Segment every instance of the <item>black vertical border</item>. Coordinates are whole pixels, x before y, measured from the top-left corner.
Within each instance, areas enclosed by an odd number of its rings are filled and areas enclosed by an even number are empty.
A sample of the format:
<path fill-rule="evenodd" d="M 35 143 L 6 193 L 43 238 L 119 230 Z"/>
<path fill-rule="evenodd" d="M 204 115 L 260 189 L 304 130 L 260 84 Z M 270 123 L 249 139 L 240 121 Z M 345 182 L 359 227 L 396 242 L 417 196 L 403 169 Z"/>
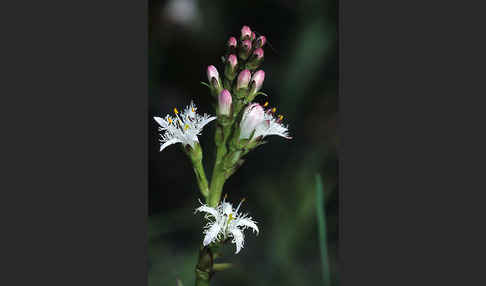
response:
<path fill-rule="evenodd" d="M 6 30 L 2 42 L 2 74 L 7 75 L 1 85 L 2 103 L 2 170 L 1 190 L 9 197 L 4 199 L 7 222 L 2 229 L 4 270 L 0 279 L 2 285 L 147 285 L 147 218 L 148 158 L 147 141 L 148 123 L 148 1 L 36 1 L 3 3 L 0 9 Z"/>

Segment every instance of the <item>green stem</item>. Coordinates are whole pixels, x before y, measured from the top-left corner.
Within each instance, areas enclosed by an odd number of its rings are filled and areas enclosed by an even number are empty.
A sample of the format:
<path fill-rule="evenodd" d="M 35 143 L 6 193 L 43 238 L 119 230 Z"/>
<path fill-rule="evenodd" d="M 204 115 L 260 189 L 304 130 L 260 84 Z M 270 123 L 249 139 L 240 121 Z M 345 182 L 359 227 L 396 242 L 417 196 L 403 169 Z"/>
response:
<path fill-rule="evenodd" d="M 224 184 L 226 179 L 224 170 L 223 170 L 221 165 L 217 165 L 214 169 L 210 187 L 209 202 L 209 206 L 214 207 L 218 205 L 220 200 L 223 187 Z"/>
<path fill-rule="evenodd" d="M 205 173 L 204 168 L 202 162 L 203 157 L 202 150 L 200 145 L 196 143 L 193 148 L 182 147 L 185 153 L 187 154 L 191 161 L 198 185 L 199 189 L 203 196 L 207 199 L 209 194 L 208 182 Z"/>
<path fill-rule="evenodd" d="M 193 169 L 195 173 L 198 184 L 198 186 L 203 196 L 207 199 L 207 198 L 209 194 L 209 189 L 207 180 L 202 163 L 202 160 L 196 160 L 198 161 L 193 161 Z"/>
<path fill-rule="evenodd" d="M 217 206 L 220 200 L 223 187 L 225 181 L 224 158 L 227 152 L 226 143 L 231 132 L 231 122 L 217 122 L 219 123 L 215 131 L 216 158 L 215 159 L 211 181 L 210 185 L 210 189 L 209 196 L 207 200 L 208 205 L 213 207 Z"/>
<path fill-rule="evenodd" d="M 198 286 L 209 286 L 209 283 L 211 276 L 213 265 L 213 257 L 211 249 L 208 247 L 204 247 L 200 249 L 199 254 L 198 263 L 197 263 L 195 271 L 196 277 L 195 285 Z"/>

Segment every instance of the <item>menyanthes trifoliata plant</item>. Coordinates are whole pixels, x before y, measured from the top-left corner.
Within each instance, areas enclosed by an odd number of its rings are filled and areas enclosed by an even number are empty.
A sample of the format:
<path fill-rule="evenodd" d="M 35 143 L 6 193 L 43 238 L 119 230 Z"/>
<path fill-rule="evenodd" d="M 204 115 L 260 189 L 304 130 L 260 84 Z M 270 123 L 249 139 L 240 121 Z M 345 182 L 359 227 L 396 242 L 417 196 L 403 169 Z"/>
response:
<path fill-rule="evenodd" d="M 260 230 L 255 220 L 247 214 L 239 211 L 244 199 L 234 208 L 232 204 L 221 197 L 225 181 L 231 177 L 244 162 L 244 156 L 257 147 L 265 143 L 263 139 L 273 134 L 291 140 L 287 125 L 283 125 L 283 116 L 276 113 L 276 107 L 268 108 L 268 101 L 262 105 L 254 100 L 260 94 L 267 95 L 261 91 L 265 77 L 265 72 L 259 68 L 264 60 L 263 48 L 267 40 L 265 36 L 258 36 L 247 26 L 242 26 L 240 38 L 230 37 L 226 44 L 226 51 L 222 59 L 221 75 L 214 65 L 207 66 L 206 73 L 208 82 L 203 84 L 209 88 L 209 93 L 214 101 L 216 116 L 198 114 L 196 105 L 192 102 L 181 112 L 175 107 L 172 115 L 168 114 L 164 117 L 153 117 L 159 126 L 160 136 L 160 152 L 171 145 L 179 143 L 191 161 L 200 192 L 204 199 L 196 209 L 194 213 L 203 213 L 207 222 L 202 231 L 202 238 L 196 270 L 196 286 L 208 285 L 215 272 L 229 268 L 227 263 L 216 263 L 214 258 L 219 256 L 219 247 L 226 243 L 234 243 L 236 255 L 244 248 L 245 229 L 250 229 L 258 235 Z M 210 182 L 206 177 L 206 173 L 202 164 L 203 154 L 198 138 L 205 126 L 212 121 L 216 122 L 214 138 L 215 150 L 215 159 Z"/>

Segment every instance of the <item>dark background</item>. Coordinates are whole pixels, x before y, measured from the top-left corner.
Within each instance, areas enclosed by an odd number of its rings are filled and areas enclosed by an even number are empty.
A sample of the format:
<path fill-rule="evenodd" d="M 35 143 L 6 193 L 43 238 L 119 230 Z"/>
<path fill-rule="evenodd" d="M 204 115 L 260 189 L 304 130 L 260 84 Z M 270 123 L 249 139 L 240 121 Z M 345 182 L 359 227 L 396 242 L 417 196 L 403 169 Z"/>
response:
<path fill-rule="evenodd" d="M 149 139 L 149 285 L 176 285 L 176 279 L 180 279 L 185 285 L 193 285 L 197 251 L 202 239 L 203 217 L 192 215 L 200 197 L 189 161 L 177 146 L 171 146 L 160 153 L 157 126 L 151 116 L 163 116 L 176 107 L 181 109 L 193 99 L 201 112 L 213 113 L 208 90 L 199 81 L 207 81 L 205 73 L 207 65 L 214 64 L 222 73 L 220 56 L 225 52 L 225 43 L 230 36 L 239 37 L 242 24 L 267 37 L 263 67 L 266 76 L 262 91 L 269 94 L 269 98 L 257 97 L 256 101 L 263 102 L 267 99 L 282 114 L 293 139 L 289 141 L 277 136 L 268 137 L 269 142 L 249 154 L 243 167 L 227 181 L 224 190 L 230 201 L 237 202 L 244 197 L 248 198 L 243 207 L 259 222 L 261 232 L 258 237 L 247 233 L 245 248 L 237 255 L 231 255 L 234 245 L 228 246 L 223 261 L 235 263 L 236 268 L 216 274 L 213 285 L 320 285 L 322 280 L 315 202 L 315 173 L 323 175 L 326 204 L 328 245 L 333 283 L 337 284 L 339 269 L 337 262 L 338 242 L 338 152 L 339 138 L 337 134 L 338 101 L 337 92 L 337 1 L 214 1 L 179 0 L 174 1 L 151 1 L 149 12 Z M 200 138 L 205 157 L 206 173 L 209 179 L 213 157 L 213 124 L 208 124 Z"/>
<path fill-rule="evenodd" d="M 1 67 L 6 77 L 1 86 L 3 96 L 2 165 L 4 172 L 1 182 L 3 192 L 2 257 L 6 266 L 0 279 L 2 285 L 46 283 L 50 285 L 146 285 L 147 277 L 147 148 L 153 148 L 154 137 L 146 134 L 154 128 L 147 115 L 147 1 L 91 1 L 82 2 L 48 1 L 26 3 L 5 1 L 3 42 L 4 60 Z M 470 5 L 429 1 L 403 2 L 346 0 L 339 3 L 339 93 L 340 157 L 339 220 L 346 222 L 339 227 L 340 285 L 484 285 L 483 263 L 484 249 L 483 220 L 484 200 L 478 197 L 484 188 L 484 177 L 480 167 L 485 158 L 482 132 L 473 131 L 484 129 L 484 105 L 479 102 L 484 92 L 483 74 L 485 58 L 483 38 L 483 8 Z M 255 190 L 243 189 L 252 193 L 252 204 L 246 205 L 265 225 L 265 231 L 237 256 L 230 257 L 243 269 L 217 275 L 215 282 L 228 285 L 248 283 L 273 285 L 272 278 L 277 281 L 315 278 L 315 272 L 307 271 L 300 277 L 285 274 L 317 263 L 316 253 L 302 252 L 306 244 L 315 248 L 314 241 L 299 240 L 289 259 L 276 260 L 260 243 L 270 246 L 282 238 L 267 232 L 275 215 L 261 210 Z M 185 213 L 179 217 L 172 216 L 169 229 L 179 234 L 157 234 L 150 241 L 150 276 L 159 262 L 159 276 L 150 280 L 174 286 L 172 278 L 188 272 L 178 256 L 198 246 L 200 233 L 191 228 L 188 233 L 198 237 L 179 244 L 176 235 L 181 239 L 188 237 L 176 229 L 181 219 L 194 220 Z M 186 164 L 179 153 L 175 163 L 164 158 L 164 166 Z M 305 1 L 299 13 L 316 13 Z M 156 240 L 168 256 L 153 251 Z M 283 142 L 272 138 L 272 148 L 261 149 L 268 152 Z M 344 168 L 343 136 L 346 140 L 346 163 Z M 172 195 L 188 193 L 166 188 Z M 292 259 L 296 264 L 286 268 L 281 266 Z M 343 257 L 347 257 L 344 277 L 342 270 Z M 240 18 L 234 9 L 231 15 Z M 184 276 L 185 283 L 193 276 Z"/>

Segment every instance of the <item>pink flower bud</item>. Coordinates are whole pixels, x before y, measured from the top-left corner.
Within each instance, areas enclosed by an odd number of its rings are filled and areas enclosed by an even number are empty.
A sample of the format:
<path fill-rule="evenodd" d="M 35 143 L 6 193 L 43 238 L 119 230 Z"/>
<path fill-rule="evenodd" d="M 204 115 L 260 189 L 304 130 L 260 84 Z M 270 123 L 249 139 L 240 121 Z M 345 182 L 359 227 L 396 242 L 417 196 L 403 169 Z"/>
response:
<path fill-rule="evenodd" d="M 235 37 L 230 37 L 227 43 L 228 47 L 236 48 L 237 44 L 237 41 Z"/>
<path fill-rule="evenodd" d="M 251 50 L 252 44 L 250 40 L 244 40 L 242 43 L 243 48 L 246 50 Z"/>
<path fill-rule="evenodd" d="M 262 106 L 257 103 L 252 103 L 246 107 L 243 113 L 241 122 L 240 123 L 240 139 L 249 139 L 252 133 L 258 125 L 262 123 L 264 119 L 264 111 Z"/>
<path fill-rule="evenodd" d="M 228 90 L 224 89 L 220 94 L 218 98 L 219 109 L 219 113 L 222 115 L 229 115 L 230 113 L 232 101 L 232 98 L 230 93 Z"/>
<path fill-rule="evenodd" d="M 243 88 L 247 88 L 251 78 L 251 74 L 249 70 L 245 69 L 246 70 L 241 71 L 237 79 L 237 89 Z"/>
<path fill-rule="evenodd" d="M 207 77 L 210 84 L 214 84 L 212 83 L 215 82 L 220 86 L 221 85 L 218 71 L 217 70 L 213 65 L 209 65 L 207 69 Z"/>
<path fill-rule="evenodd" d="M 252 42 L 256 37 L 256 35 L 253 31 L 251 34 L 251 38 Z"/>
<path fill-rule="evenodd" d="M 228 56 L 228 61 L 232 69 L 234 69 L 236 66 L 238 62 L 237 63 L 237 59 L 236 55 L 232 54 Z"/>
<path fill-rule="evenodd" d="M 259 71 L 255 72 L 251 80 L 254 84 L 252 87 L 254 88 L 253 92 L 255 92 L 255 93 L 261 89 L 265 76 L 265 72 L 262 70 L 257 70 Z"/>
<path fill-rule="evenodd" d="M 266 37 L 265 36 L 261 36 L 259 37 L 258 37 L 256 46 L 261 48 L 262 47 L 265 45 L 266 41 Z"/>
<path fill-rule="evenodd" d="M 254 52 L 253 54 L 256 55 L 258 60 L 262 59 L 264 55 L 264 52 L 262 48 L 257 48 Z"/>
<path fill-rule="evenodd" d="M 251 33 L 252 33 L 251 29 L 247 26 L 246 25 L 242 27 L 241 32 L 241 38 L 242 40 L 246 39 L 250 39 L 251 37 Z"/>

